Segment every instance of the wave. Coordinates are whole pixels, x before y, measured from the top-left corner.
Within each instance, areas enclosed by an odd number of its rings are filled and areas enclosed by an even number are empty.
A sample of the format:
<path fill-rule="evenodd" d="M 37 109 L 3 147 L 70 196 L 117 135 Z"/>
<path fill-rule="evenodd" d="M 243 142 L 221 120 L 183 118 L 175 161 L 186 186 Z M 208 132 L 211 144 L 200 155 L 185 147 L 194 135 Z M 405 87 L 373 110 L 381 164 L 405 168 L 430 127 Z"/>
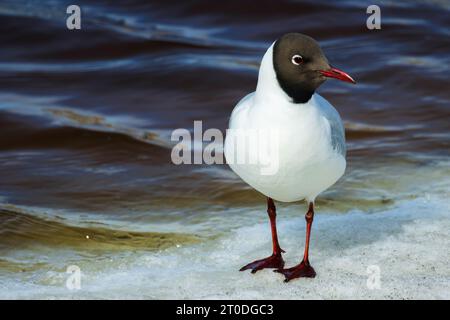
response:
<path fill-rule="evenodd" d="M 57 220 L 52 220 L 44 219 L 33 214 L 29 214 L 18 208 L 13 210 L 7 209 L 0 209 L 0 251 L 16 250 L 38 246 L 48 246 L 54 248 L 70 248 L 85 252 L 102 251 L 146 250 L 150 251 L 166 249 L 170 247 L 197 243 L 201 241 L 201 237 L 191 234 L 155 232 L 143 232 L 119 230 L 111 229 L 104 226 L 100 226 L 96 223 L 89 226 L 78 226 L 66 224 L 67 221 L 61 217 Z"/>

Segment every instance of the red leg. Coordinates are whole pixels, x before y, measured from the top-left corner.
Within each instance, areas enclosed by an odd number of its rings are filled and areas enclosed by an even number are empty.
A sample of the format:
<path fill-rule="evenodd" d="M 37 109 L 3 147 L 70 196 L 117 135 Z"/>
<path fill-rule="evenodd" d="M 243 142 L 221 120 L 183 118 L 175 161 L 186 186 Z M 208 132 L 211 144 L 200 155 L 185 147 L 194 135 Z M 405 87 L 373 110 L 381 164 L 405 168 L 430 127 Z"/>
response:
<path fill-rule="evenodd" d="M 311 228 L 313 220 L 314 214 L 314 210 L 313 203 L 310 201 L 308 210 L 305 217 L 307 223 L 306 232 L 306 239 L 303 259 L 301 263 L 291 268 L 285 269 L 279 269 L 274 271 L 281 273 L 285 276 L 285 283 L 293 279 L 301 277 L 305 277 L 314 278 L 316 275 L 315 271 L 309 262 L 309 248 Z"/>
<path fill-rule="evenodd" d="M 284 267 L 284 262 L 281 253 L 285 251 L 280 248 L 277 235 L 276 222 L 276 208 L 273 199 L 267 197 L 267 203 L 268 207 L 267 211 L 269 216 L 271 228 L 272 238 L 273 251 L 272 255 L 266 258 L 252 262 L 241 268 L 240 271 L 251 269 L 251 273 L 255 273 L 260 270 L 267 268 L 277 268 L 279 269 Z"/>

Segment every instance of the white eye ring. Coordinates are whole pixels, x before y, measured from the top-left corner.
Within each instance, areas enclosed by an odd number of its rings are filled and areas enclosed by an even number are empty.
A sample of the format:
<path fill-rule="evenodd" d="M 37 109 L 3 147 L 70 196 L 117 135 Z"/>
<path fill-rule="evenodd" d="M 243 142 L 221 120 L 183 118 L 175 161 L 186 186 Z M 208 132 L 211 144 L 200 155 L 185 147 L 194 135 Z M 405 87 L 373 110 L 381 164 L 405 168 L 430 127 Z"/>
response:
<path fill-rule="evenodd" d="M 300 55 L 294 55 L 291 60 L 291 62 L 295 65 L 299 65 L 303 63 L 303 57 Z"/>

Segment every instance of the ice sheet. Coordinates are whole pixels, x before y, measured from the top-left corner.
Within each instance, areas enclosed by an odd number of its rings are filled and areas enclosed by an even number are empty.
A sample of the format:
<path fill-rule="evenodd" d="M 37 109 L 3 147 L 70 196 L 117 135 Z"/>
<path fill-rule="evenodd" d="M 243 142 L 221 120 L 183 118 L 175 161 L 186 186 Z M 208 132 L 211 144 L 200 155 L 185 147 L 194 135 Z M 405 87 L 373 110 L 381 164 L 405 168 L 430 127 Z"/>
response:
<path fill-rule="evenodd" d="M 0 297 L 8 299 L 23 298 L 67 298 L 82 299 L 86 298 L 189 299 L 326 299 L 381 298 L 410 299 L 450 299 L 450 231 L 449 201 L 444 197 L 428 196 L 409 201 L 403 201 L 386 210 L 369 214 L 357 210 L 345 215 L 317 214 L 313 228 L 310 260 L 317 273 L 316 279 L 298 279 L 285 284 L 281 275 L 263 269 L 255 275 L 238 271 L 241 266 L 252 260 L 262 258 L 270 254 L 270 232 L 266 223 L 237 228 L 217 239 L 186 247 L 177 247 L 154 253 L 130 252 L 89 261 L 79 260 L 82 273 L 81 290 L 71 291 L 65 287 L 67 276 L 62 264 L 51 270 L 22 274 L 0 275 L 1 290 Z M 285 219 L 279 214 L 279 230 L 281 246 L 288 252 L 284 255 L 287 267 L 298 263 L 302 253 L 304 241 L 304 220 L 302 216 Z M 379 288 L 367 285 L 370 269 L 379 267 Z"/>

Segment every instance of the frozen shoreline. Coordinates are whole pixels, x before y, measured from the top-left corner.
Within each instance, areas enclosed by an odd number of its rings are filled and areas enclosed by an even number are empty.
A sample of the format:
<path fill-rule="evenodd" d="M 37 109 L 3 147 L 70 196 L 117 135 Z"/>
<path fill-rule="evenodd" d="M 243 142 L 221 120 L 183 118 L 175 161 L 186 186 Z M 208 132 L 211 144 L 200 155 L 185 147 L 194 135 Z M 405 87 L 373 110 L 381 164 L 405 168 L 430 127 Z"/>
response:
<path fill-rule="evenodd" d="M 62 299 L 108 298 L 151 299 L 368 299 L 450 299 L 450 270 L 448 266 L 450 259 L 450 222 L 448 200 L 436 197 L 429 197 L 401 202 L 386 211 L 369 214 L 355 211 L 345 215 L 318 215 L 314 223 L 311 248 L 311 262 L 319 275 L 314 279 L 299 279 L 286 284 L 281 276 L 265 269 L 252 276 L 249 272 L 238 272 L 239 267 L 252 260 L 262 258 L 270 253 L 270 234 L 266 223 L 236 229 L 221 238 L 196 245 L 170 249 L 157 253 L 129 253 L 91 262 L 83 262 L 80 266 L 83 273 L 81 290 L 74 292 L 65 288 L 66 273 L 54 271 L 36 272 L 25 281 L 24 275 L 17 274 L 1 277 L 2 290 L 0 297 L 4 299 L 31 298 Z M 302 217 L 285 219 L 281 217 L 279 227 L 281 245 L 287 251 L 285 255 L 286 265 L 291 266 L 299 262 L 304 242 L 304 221 Z M 371 290 L 367 286 L 367 267 L 374 265 L 380 267 L 380 288 Z"/>

